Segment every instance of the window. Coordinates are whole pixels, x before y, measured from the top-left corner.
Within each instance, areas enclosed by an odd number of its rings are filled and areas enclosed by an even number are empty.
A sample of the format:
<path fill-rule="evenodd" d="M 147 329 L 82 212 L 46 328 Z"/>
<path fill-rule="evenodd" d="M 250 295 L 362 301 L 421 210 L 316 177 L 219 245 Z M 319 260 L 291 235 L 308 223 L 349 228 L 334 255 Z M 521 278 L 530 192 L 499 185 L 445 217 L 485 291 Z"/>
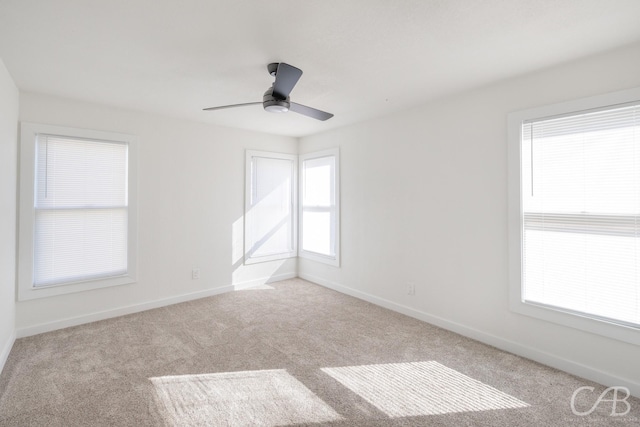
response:
<path fill-rule="evenodd" d="M 134 168 L 135 148 L 132 136 L 24 123 L 21 127 L 20 230 L 19 299 L 29 299 L 129 283 L 135 281 L 135 173 Z"/>
<path fill-rule="evenodd" d="M 512 308 L 516 311 L 630 342 L 640 343 L 640 90 L 612 94 L 510 115 L 510 213 Z"/>
<path fill-rule="evenodd" d="M 297 253 L 296 235 L 297 223 L 297 213 L 295 207 L 297 203 L 297 157 L 293 155 L 255 151 L 247 151 L 246 160 L 245 245 L 245 264 L 295 257 Z"/>
<path fill-rule="evenodd" d="M 339 158 L 337 149 L 334 149 L 300 156 L 301 197 L 300 210 L 300 256 L 333 265 L 339 265 L 339 206 L 338 184 Z"/>

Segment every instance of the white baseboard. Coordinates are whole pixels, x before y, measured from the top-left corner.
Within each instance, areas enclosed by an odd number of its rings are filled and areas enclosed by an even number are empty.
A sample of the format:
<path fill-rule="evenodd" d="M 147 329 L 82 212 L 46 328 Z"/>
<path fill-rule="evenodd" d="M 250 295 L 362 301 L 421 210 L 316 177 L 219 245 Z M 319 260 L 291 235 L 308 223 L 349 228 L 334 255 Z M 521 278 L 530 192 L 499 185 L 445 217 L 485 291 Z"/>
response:
<path fill-rule="evenodd" d="M 640 382 L 618 377 L 594 368 L 571 361 L 497 336 L 436 316 L 373 295 L 312 275 L 304 273 L 299 273 L 300 278 L 391 310 L 437 326 L 517 355 L 589 380 L 608 386 L 622 386 L 627 387 L 633 396 L 640 397 Z"/>
<path fill-rule="evenodd" d="M 17 338 L 21 338 L 47 332 L 97 321 L 144 311 L 211 296 L 233 291 L 241 290 L 268 283 L 297 277 L 296 273 L 287 273 L 279 275 L 234 284 L 212 289 L 174 296 L 167 298 L 146 302 L 93 313 L 80 316 L 43 323 L 32 326 L 17 329 L 16 334 Z"/>
<path fill-rule="evenodd" d="M 16 334 L 18 338 L 21 338 L 47 332 L 97 321 L 130 314 L 197 299 L 232 291 L 234 290 L 234 286 L 229 285 L 223 287 L 185 294 L 167 298 L 146 302 L 88 314 L 80 316 L 53 321 L 18 329 Z"/>
<path fill-rule="evenodd" d="M 4 345 L 0 353 L 0 373 L 3 371 L 4 367 L 12 348 L 16 338 L 16 334 L 15 331 L 13 331 Z"/>

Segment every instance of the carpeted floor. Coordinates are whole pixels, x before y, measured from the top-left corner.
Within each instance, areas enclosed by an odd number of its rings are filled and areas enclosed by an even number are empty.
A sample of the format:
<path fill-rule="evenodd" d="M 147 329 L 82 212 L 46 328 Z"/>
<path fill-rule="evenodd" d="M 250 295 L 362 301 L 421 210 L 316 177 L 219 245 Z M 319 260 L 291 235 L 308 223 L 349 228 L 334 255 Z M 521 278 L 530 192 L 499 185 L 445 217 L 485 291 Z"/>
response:
<path fill-rule="evenodd" d="M 593 386 L 596 390 L 581 390 L 575 400 L 575 411 L 587 412 L 606 388 L 401 315 L 296 278 L 255 289 L 230 293 L 17 340 L 0 378 L 0 426 L 299 426 L 507 426 L 640 425 L 640 399 L 619 400 L 616 411 L 626 415 L 610 416 L 613 403 L 602 401 L 590 415 L 574 415 L 570 398 L 580 386 Z"/>

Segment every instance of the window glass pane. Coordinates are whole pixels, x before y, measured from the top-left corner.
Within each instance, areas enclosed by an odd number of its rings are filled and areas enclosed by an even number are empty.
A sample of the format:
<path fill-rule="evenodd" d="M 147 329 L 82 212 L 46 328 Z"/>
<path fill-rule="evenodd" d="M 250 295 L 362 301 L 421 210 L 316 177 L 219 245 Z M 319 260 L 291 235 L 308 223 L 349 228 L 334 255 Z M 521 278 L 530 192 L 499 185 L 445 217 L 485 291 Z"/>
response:
<path fill-rule="evenodd" d="M 523 144 L 523 201 L 525 211 L 546 211 L 572 213 L 582 212 L 603 213 L 636 214 L 640 213 L 637 194 L 640 181 L 638 162 L 637 138 L 635 126 L 618 129 L 609 129 L 546 137 L 542 131 L 534 133 L 533 146 L 531 139 L 524 139 Z M 534 128 L 545 128 L 544 123 L 534 124 Z"/>
<path fill-rule="evenodd" d="M 320 212 L 306 211 L 303 208 L 302 219 L 303 226 L 302 234 L 303 250 L 312 252 L 328 256 L 335 256 L 334 246 L 332 243 L 332 236 L 334 232 L 332 213 L 331 211 Z"/>
<path fill-rule="evenodd" d="M 303 206 L 319 206 L 328 207 L 334 205 L 333 184 L 332 186 L 335 164 L 335 157 L 324 157 L 321 158 L 305 160 L 303 163 Z"/>
<path fill-rule="evenodd" d="M 527 242 L 524 297 L 528 301 L 559 307 L 607 318 L 640 324 L 640 312 L 637 308 L 638 291 L 636 273 L 636 267 L 639 261 L 635 248 L 637 241 L 635 237 L 613 236 L 578 233 L 546 232 L 537 230 L 527 230 L 525 238 Z"/>
<path fill-rule="evenodd" d="M 34 285 L 39 286 L 125 274 L 127 270 L 127 208 L 115 209 L 82 209 L 36 210 L 35 224 Z"/>
<path fill-rule="evenodd" d="M 127 145 L 123 143 L 103 142 L 46 135 L 38 135 L 37 154 L 36 208 L 110 207 L 127 205 Z"/>

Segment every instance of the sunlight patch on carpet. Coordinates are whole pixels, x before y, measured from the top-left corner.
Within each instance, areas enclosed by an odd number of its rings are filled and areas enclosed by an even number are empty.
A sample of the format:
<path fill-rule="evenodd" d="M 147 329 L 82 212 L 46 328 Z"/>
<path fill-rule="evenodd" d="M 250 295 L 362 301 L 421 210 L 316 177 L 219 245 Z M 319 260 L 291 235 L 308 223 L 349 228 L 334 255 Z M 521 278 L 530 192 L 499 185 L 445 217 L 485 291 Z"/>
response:
<path fill-rule="evenodd" d="M 341 420 L 343 418 L 299 381 L 284 370 L 263 370 L 259 371 L 232 372 L 208 374 L 154 377 L 150 379 L 154 385 L 161 411 L 170 425 L 191 426 L 215 425 L 252 426 L 282 426 L 307 423 L 321 423 Z"/>
<path fill-rule="evenodd" d="M 322 371 L 329 375 L 390 417 L 402 417 L 432 415 L 452 413 L 529 407 L 528 404 L 485 384 L 434 361 L 421 362 L 384 364 L 329 368 L 323 368 Z"/>

